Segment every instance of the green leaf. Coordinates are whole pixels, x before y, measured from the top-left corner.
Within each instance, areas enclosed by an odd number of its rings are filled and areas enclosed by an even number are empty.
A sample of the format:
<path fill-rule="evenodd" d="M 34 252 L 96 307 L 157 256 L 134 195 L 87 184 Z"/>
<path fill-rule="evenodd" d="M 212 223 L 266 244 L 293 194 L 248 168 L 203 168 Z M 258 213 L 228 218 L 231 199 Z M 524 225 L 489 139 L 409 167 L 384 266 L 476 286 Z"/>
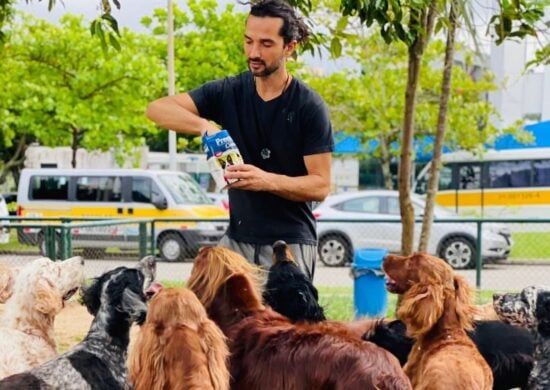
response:
<path fill-rule="evenodd" d="M 116 35 L 111 33 L 109 33 L 109 41 L 112 47 L 116 49 L 115 50 L 119 51 L 121 50 L 121 46 L 119 41 L 118 40 Z"/>
<path fill-rule="evenodd" d="M 119 30 L 118 27 L 118 23 L 114 17 L 110 14 L 104 14 L 100 17 L 104 20 L 107 21 L 108 24 L 113 31 L 119 36 L 120 36 Z"/>
<path fill-rule="evenodd" d="M 331 41 L 330 47 L 330 51 L 333 57 L 340 57 L 342 53 L 342 45 L 339 38 L 333 38 Z"/>
<path fill-rule="evenodd" d="M 346 16 L 342 16 L 338 21 L 335 28 L 337 31 L 341 31 L 345 29 L 347 27 L 348 21 L 348 17 Z"/>

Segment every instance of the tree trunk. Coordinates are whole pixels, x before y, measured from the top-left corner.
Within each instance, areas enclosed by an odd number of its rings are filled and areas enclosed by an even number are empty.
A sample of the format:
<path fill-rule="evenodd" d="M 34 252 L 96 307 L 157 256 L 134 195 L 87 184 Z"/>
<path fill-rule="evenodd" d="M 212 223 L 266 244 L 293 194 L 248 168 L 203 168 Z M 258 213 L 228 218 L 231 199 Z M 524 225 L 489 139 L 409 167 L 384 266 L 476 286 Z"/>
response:
<path fill-rule="evenodd" d="M 22 135 L 18 143 L 15 151 L 13 155 L 8 162 L 6 162 L 2 169 L 0 173 L 0 184 L 3 184 L 5 182 L 8 175 L 11 171 L 13 177 L 16 183 L 18 182 L 19 173 L 24 163 L 24 158 L 25 152 L 27 145 L 26 140 L 26 136 Z"/>
<path fill-rule="evenodd" d="M 389 151 L 389 147 L 386 137 L 382 136 L 381 135 L 380 140 L 381 166 L 384 182 L 384 188 L 389 190 L 393 190 L 393 182 L 392 178 L 390 165 L 391 161 L 391 156 Z"/>
<path fill-rule="evenodd" d="M 454 59 L 454 50 L 457 20 L 456 7 L 455 1 L 451 1 L 449 13 L 449 26 L 447 35 L 441 93 L 437 123 L 436 134 L 433 152 L 433 157 L 431 162 L 429 178 L 426 194 L 426 201 L 418 250 L 421 251 L 426 251 L 427 249 L 432 227 L 435 198 L 438 188 L 440 166 L 442 151 L 446 128 L 446 122 L 452 77 L 452 71 Z"/>
<path fill-rule="evenodd" d="M 428 11 L 420 11 L 410 17 L 419 25 L 414 27 L 419 32 L 414 42 L 409 48 L 408 53 L 408 68 L 403 127 L 401 146 L 401 151 L 398 178 L 398 184 L 400 208 L 402 223 L 402 229 L 401 252 L 404 255 L 409 255 L 413 253 L 414 237 L 414 211 L 410 197 L 411 187 L 412 160 L 414 129 L 414 119 L 416 100 L 416 95 L 421 64 L 423 55 L 431 33 L 436 12 L 436 0 L 433 0 Z"/>
<path fill-rule="evenodd" d="M 72 127 L 72 143 L 71 147 L 72 151 L 72 156 L 71 165 L 73 169 L 76 168 L 76 156 L 79 144 L 79 129 L 75 127 Z"/>

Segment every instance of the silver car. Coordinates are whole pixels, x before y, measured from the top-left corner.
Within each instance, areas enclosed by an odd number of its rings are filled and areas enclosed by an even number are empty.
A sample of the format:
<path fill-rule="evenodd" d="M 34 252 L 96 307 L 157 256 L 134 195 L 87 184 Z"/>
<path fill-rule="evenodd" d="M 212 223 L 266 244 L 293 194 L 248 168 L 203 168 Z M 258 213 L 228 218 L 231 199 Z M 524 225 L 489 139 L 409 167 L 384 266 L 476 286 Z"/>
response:
<path fill-rule="evenodd" d="M 313 210 L 317 220 L 318 248 L 320 259 L 326 266 L 341 266 L 352 261 L 354 250 L 360 248 L 384 248 L 396 253 L 400 252 L 402 231 L 398 192 L 383 190 L 370 190 L 366 191 L 350 192 L 330 196 Z M 428 252 L 444 259 L 455 269 L 475 268 L 477 253 L 477 228 L 475 223 L 460 222 L 461 217 L 446 209 L 435 206 L 433 219 L 456 219 L 457 223 L 440 222 L 433 225 L 428 247 Z M 507 259 L 512 243 L 510 230 L 501 224 L 487 223 L 482 225 L 482 260 L 498 260 Z M 425 203 L 421 197 L 412 195 L 412 201 L 417 219 L 421 218 Z M 415 230 L 415 249 L 417 246 L 422 224 L 417 222 Z M 369 220 L 387 220 L 388 222 L 369 222 Z"/>

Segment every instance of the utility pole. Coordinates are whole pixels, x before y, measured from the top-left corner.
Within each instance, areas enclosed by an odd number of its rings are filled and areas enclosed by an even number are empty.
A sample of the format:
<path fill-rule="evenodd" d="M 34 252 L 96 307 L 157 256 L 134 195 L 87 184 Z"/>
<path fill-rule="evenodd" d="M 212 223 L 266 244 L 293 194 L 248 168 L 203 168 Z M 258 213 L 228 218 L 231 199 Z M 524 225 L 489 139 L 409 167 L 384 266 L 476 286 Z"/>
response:
<path fill-rule="evenodd" d="M 174 61 L 174 33 L 173 28 L 174 24 L 173 19 L 173 11 L 172 0 L 167 0 L 167 47 L 168 45 L 167 58 L 168 84 L 168 93 L 170 96 L 175 94 L 175 84 Z M 177 141 L 176 132 L 173 130 L 169 130 L 168 148 L 169 150 L 169 170 L 176 170 Z"/>

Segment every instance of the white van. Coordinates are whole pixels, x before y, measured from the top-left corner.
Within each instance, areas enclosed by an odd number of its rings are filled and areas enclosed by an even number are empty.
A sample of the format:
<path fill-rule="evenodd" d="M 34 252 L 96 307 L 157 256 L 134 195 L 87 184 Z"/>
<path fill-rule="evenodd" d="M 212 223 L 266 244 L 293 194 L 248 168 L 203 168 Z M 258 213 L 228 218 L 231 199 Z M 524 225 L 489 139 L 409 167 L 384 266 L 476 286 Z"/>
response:
<path fill-rule="evenodd" d="M 22 217 L 113 218 L 172 218 L 205 219 L 199 222 L 160 222 L 155 224 L 155 240 L 161 256 L 165 261 L 181 261 L 186 258 L 193 257 L 201 246 L 216 244 L 224 233 L 227 226 L 227 222 L 212 222 L 208 219 L 224 219 L 228 217 L 228 212 L 214 204 L 200 187 L 188 174 L 180 172 L 127 169 L 24 169 L 21 174 L 18 189 L 18 204 L 17 215 Z M 128 248 L 136 248 L 138 239 L 138 226 L 134 224 L 73 229 L 72 236 L 73 248 L 103 248 L 109 247 Z M 44 235 L 41 229 L 19 229 L 19 242 L 39 245 L 41 252 L 45 252 Z"/>

